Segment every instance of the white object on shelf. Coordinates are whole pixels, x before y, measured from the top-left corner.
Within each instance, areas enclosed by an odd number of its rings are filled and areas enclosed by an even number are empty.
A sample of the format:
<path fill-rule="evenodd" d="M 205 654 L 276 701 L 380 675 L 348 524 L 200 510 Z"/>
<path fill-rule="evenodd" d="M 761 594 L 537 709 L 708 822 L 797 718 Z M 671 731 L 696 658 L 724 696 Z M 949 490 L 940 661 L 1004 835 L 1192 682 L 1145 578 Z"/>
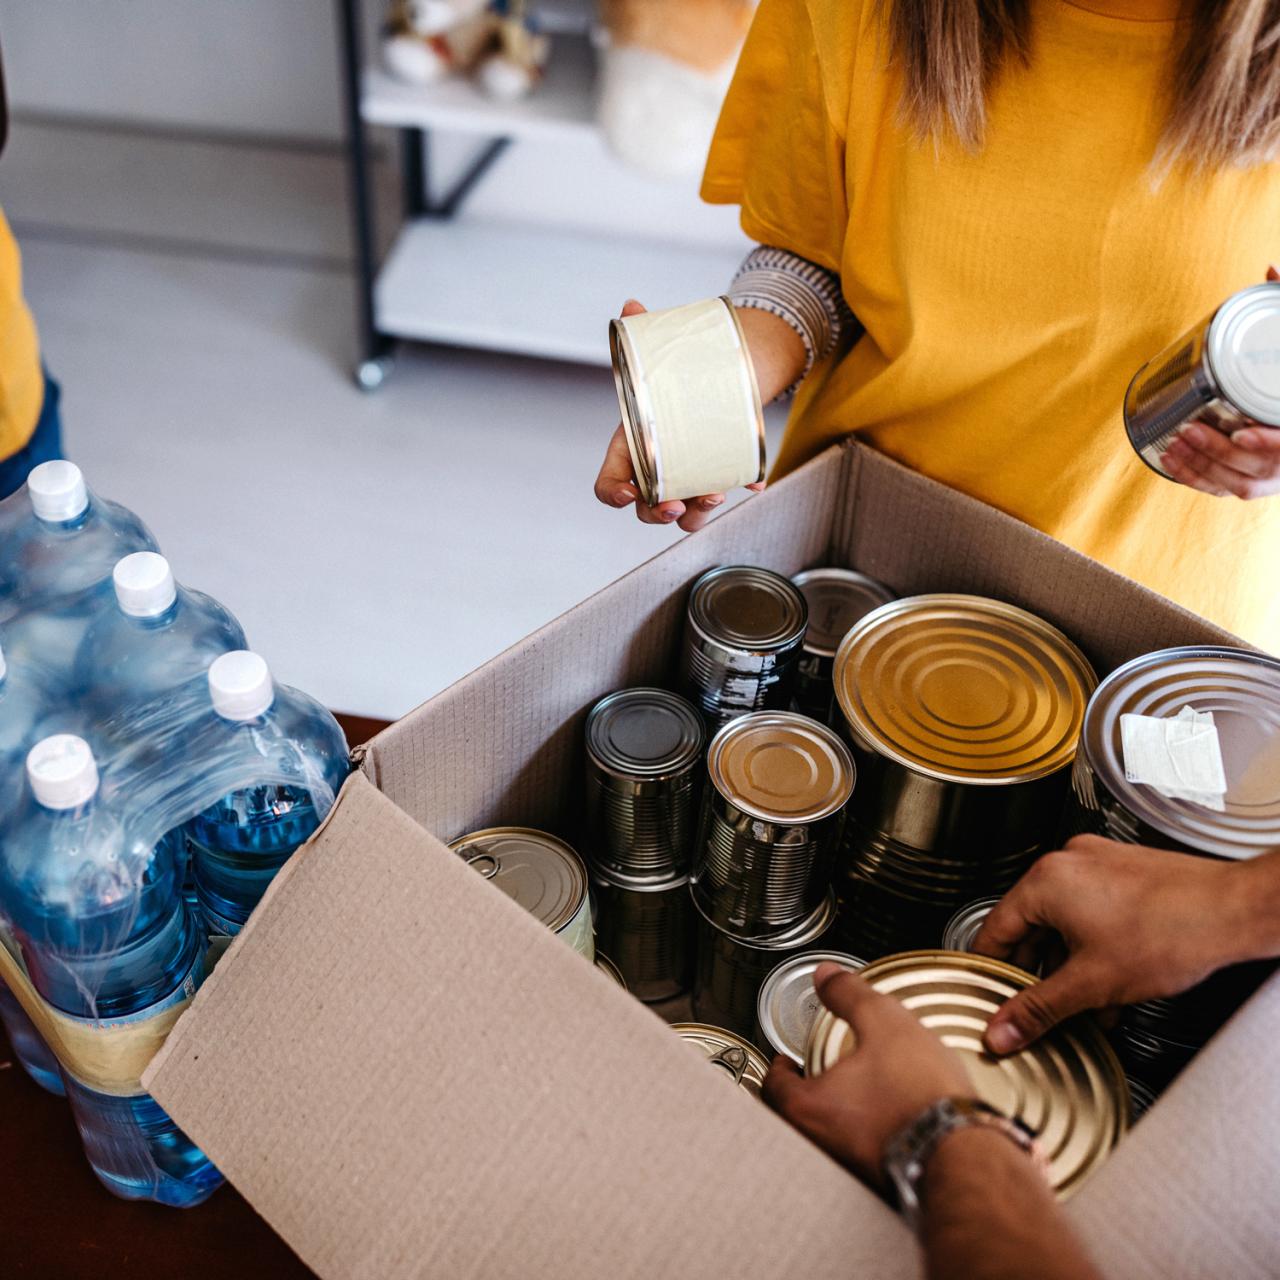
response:
<path fill-rule="evenodd" d="M 614 236 L 461 217 L 448 223 L 422 220 L 405 224 L 380 274 L 375 291 L 375 313 L 378 330 L 397 337 L 449 343 L 603 365 L 609 364 L 608 323 L 628 297 L 636 297 L 653 310 L 724 292 L 741 260 L 741 247 L 712 247 Z"/>
<path fill-rule="evenodd" d="M 415 86 L 399 81 L 381 69 L 369 69 L 363 77 L 360 114 L 371 124 L 417 128 L 435 128 L 463 133 L 520 138 L 587 136 L 596 134 L 596 56 L 587 38 L 559 37 L 554 41 L 552 55 L 543 80 L 528 97 L 515 101 L 497 101 L 486 96 L 466 77 L 454 76 L 431 86 Z"/>

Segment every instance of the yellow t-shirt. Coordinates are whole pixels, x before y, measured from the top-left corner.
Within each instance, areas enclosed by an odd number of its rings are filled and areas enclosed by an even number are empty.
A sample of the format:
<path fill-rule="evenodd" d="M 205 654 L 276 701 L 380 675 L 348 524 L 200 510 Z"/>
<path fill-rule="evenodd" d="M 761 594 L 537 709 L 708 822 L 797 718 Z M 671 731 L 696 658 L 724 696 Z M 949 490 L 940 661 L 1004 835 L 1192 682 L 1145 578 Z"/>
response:
<path fill-rule="evenodd" d="M 1036 0 L 1031 65 L 1010 65 L 991 97 L 986 143 L 977 153 L 915 141 L 899 117 L 899 75 L 886 66 L 884 34 L 872 0 L 762 0 L 720 119 L 703 183 L 705 200 L 742 205 L 742 227 L 754 239 L 791 250 L 840 273 L 844 295 L 867 334 L 814 369 L 797 396 L 775 470 L 780 475 L 850 432 L 921 472 L 1001 508 L 1260 645 L 1280 652 L 1280 499 L 1219 499 L 1173 484 L 1147 469 L 1128 445 L 1120 412 L 1127 383 L 1141 364 L 1280 259 L 1280 165 L 1221 171 L 1199 180 L 1180 171 L 1155 186 L 1149 168 L 1162 125 L 1175 31 L 1175 0 L 1079 3 Z"/>
<path fill-rule="evenodd" d="M 19 251 L 2 210 L 0 210 L 0 460 L 11 456 L 25 446 L 34 431 L 43 401 L 44 382 L 35 327 L 23 297 Z"/>

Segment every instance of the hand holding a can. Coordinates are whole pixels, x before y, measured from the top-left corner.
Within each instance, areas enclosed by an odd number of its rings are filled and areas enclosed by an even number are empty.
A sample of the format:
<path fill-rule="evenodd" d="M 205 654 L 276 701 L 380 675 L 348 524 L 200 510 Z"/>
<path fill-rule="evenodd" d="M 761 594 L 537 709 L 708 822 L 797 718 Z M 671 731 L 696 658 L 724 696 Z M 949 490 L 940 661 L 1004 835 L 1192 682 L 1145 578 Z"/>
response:
<path fill-rule="evenodd" d="M 1008 1000 L 990 1022 L 984 1042 L 991 1052 L 1002 1055 L 1020 1050 L 1063 1020 L 1084 1011 L 1108 1009 L 1182 993 L 1226 965 L 1262 958 L 1280 952 L 1280 928 L 1274 914 L 1280 893 L 1280 853 L 1238 863 L 1119 843 L 1095 836 L 1079 836 L 1063 850 L 1043 856 L 988 915 L 973 945 L 973 951 L 1032 969 L 1048 947 L 1065 946 L 1066 960 L 1042 981 Z"/>
<path fill-rule="evenodd" d="M 1280 429 L 1248 419 L 1237 418 L 1226 427 L 1206 420 L 1193 420 L 1181 427 L 1159 459 L 1160 466 L 1175 481 L 1214 496 L 1250 500 L 1280 494 Z M 1280 282 L 1280 270 L 1271 265 L 1265 278 L 1271 283 Z"/>
<path fill-rule="evenodd" d="M 883 1186 L 882 1163 L 886 1144 L 901 1130 L 942 1097 L 972 1096 L 974 1092 L 961 1058 L 897 999 L 877 992 L 857 975 L 833 963 L 824 963 L 815 971 L 815 990 L 824 1005 L 851 1025 L 858 1043 L 853 1053 L 816 1078 L 804 1078 L 790 1058 L 776 1057 L 764 1084 L 764 1096 L 771 1106 L 826 1152 L 874 1186 Z"/>

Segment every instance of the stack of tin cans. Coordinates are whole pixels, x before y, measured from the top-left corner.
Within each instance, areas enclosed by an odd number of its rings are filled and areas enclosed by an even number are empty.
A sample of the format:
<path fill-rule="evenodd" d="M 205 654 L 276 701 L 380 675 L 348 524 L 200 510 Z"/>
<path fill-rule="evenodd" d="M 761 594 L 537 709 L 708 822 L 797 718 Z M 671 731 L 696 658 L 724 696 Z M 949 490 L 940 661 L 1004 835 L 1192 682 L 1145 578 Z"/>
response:
<path fill-rule="evenodd" d="M 1097 680 L 1086 658 L 1066 636 L 1043 620 L 1003 602 L 965 595 L 922 595 L 887 604 L 864 617 L 844 638 L 835 661 L 835 690 L 860 775 L 847 824 L 839 887 L 842 903 L 840 939 L 849 950 L 869 958 L 936 944 L 949 917 L 969 900 L 1002 893 L 1057 839 L 1086 704 Z"/>
<path fill-rule="evenodd" d="M 698 914 L 698 958 L 693 997 L 696 1016 L 748 1036 L 754 1032 L 757 994 L 764 976 L 787 955 L 814 947 L 835 920 L 835 900 L 831 885 L 847 802 L 854 786 L 855 770 L 849 751 L 833 730 L 792 712 L 757 712 L 731 721 L 712 739 L 707 758 L 708 783 L 691 878 L 692 899 Z"/>
<path fill-rule="evenodd" d="M 1240 860 L 1280 847 L 1280 661 L 1264 654 L 1222 647 L 1184 647 L 1149 653 L 1116 670 L 1101 684 L 1090 703 L 1073 778 L 1076 828 L 1118 840 L 1209 857 Z M 1120 1052 L 1130 1076 L 1158 1093 L 1264 979 L 1271 965 L 1249 965 L 1223 971 L 1175 999 L 1149 1001 L 1126 1010 L 1120 1034 Z M 1219 805 L 1164 793 L 1153 786 L 1131 780 L 1124 756 L 1122 717 L 1135 714 L 1170 721 L 1186 707 L 1212 715 L 1227 787 Z"/>
<path fill-rule="evenodd" d="M 601 949 L 615 961 L 630 991 L 644 1002 L 660 1002 L 688 990 L 692 965 L 692 912 L 688 889 L 691 852 L 697 832 L 703 768 L 704 728 L 698 712 L 683 698 L 659 688 L 634 688 L 611 694 L 592 707 L 586 722 L 586 841 L 597 905 L 597 928 Z"/>

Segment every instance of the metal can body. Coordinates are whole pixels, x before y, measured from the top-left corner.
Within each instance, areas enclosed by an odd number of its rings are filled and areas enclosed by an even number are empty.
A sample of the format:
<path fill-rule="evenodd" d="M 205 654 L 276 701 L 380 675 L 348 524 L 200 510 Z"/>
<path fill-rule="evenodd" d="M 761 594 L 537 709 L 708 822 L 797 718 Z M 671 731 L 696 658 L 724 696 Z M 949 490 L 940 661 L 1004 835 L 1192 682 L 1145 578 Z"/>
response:
<path fill-rule="evenodd" d="M 854 972 L 865 968 L 865 961 L 842 952 L 819 950 L 805 952 L 779 963 L 766 976 L 758 992 L 756 1026 L 754 1042 L 770 1054 L 786 1056 L 799 1066 L 804 1066 L 804 1054 L 813 1024 L 824 1008 L 814 986 L 814 975 L 819 964 L 831 962 Z"/>
<path fill-rule="evenodd" d="M 638 487 L 646 504 L 727 491 L 765 478 L 765 437 L 762 405 L 754 371 L 734 306 L 723 296 L 681 307 L 612 320 L 608 331 L 623 426 Z"/>
<path fill-rule="evenodd" d="M 615 962 L 628 990 L 642 1002 L 655 1003 L 676 997 L 689 989 L 693 965 L 693 912 L 686 875 L 658 882 L 603 873 L 598 868 L 593 878 L 600 909 L 597 932 L 600 948 Z"/>
<path fill-rule="evenodd" d="M 1253 420 L 1272 427 L 1280 426 L 1280 284 L 1266 283 L 1239 292 L 1136 372 L 1124 399 L 1125 428 L 1132 447 L 1147 466 L 1169 479 L 1160 459 L 1187 420 L 1198 419 L 1228 434 Z"/>
<path fill-rule="evenodd" d="M 758 994 L 763 981 L 773 968 L 792 955 L 820 946 L 835 918 L 835 895 L 830 895 L 812 916 L 796 928 L 770 938 L 745 938 L 723 930 L 698 912 L 696 917 L 697 939 L 697 957 L 692 999 L 694 1014 L 700 1020 L 727 1028 L 744 1037 L 755 1035 Z"/>
<path fill-rule="evenodd" d="M 691 588 L 683 641 L 680 675 L 683 688 L 713 732 L 738 715 L 767 708 L 786 708 L 791 700 L 808 614 L 803 595 L 786 577 L 756 566 L 725 566 L 705 572 Z"/>
<path fill-rule="evenodd" d="M 847 803 L 856 779 L 852 758 L 842 741 L 828 727 L 791 712 L 759 712 L 734 719 L 715 736 L 708 751 L 703 822 L 691 876 L 694 897 L 702 914 L 719 926 L 746 937 L 783 931 L 812 916 L 828 896 Z"/>
<path fill-rule="evenodd" d="M 1055 843 L 1068 793 L 1071 770 L 1088 697 L 1097 680 L 1085 657 L 1065 636 L 1043 620 L 1002 602 L 960 595 L 926 595 L 896 601 L 865 616 L 843 640 L 836 662 L 836 689 L 860 778 L 849 811 L 836 880 L 841 899 L 840 941 L 847 949 L 869 958 L 936 945 L 951 915 L 968 901 L 1004 894 L 1039 855 Z"/>
<path fill-rule="evenodd" d="M 833 676 L 835 654 L 845 634 L 867 613 L 895 599 L 894 593 L 877 581 L 854 571 L 836 567 L 818 567 L 793 575 L 792 582 L 802 591 L 808 607 L 808 625 L 797 664 L 794 703 L 796 711 L 826 723 L 838 723 L 838 709 L 835 703 Z"/>
<path fill-rule="evenodd" d="M 697 831 L 705 734 L 701 716 L 686 700 L 662 689 L 639 688 L 620 691 L 601 700 L 588 715 L 585 735 L 587 756 L 586 799 L 588 845 L 593 865 L 627 874 L 674 876 L 687 873 Z"/>

